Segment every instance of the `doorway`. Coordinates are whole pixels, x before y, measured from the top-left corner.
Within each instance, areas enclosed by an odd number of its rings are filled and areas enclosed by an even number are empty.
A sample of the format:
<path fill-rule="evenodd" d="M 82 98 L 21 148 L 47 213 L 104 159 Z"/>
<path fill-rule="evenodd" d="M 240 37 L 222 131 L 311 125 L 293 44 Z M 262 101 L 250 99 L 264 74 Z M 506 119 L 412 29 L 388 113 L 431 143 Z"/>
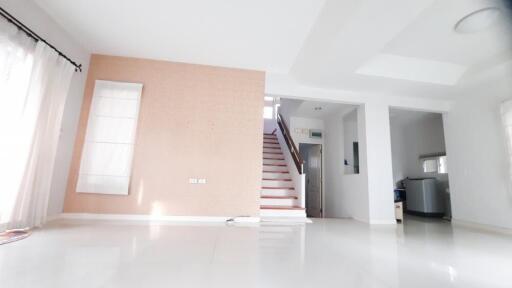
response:
<path fill-rule="evenodd" d="M 306 211 L 307 217 L 318 218 L 323 218 L 322 195 L 322 144 L 313 144 L 299 143 L 299 150 L 301 155 L 304 160 L 304 171 L 306 179 L 306 202 Z"/>
<path fill-rule="evenodd" d="M 445 144 L 443 120 L 442 114 L 438 113 L 419 111 L 412 111 L 395 108 L 390 108 L 390 124 L 392 155 L 393 175 L 395 187 L 395 208 L 401 210 L 396 219 L 401 220 L 402 210 L 406 220 L 410 215 L 414 219 L 426 219 L 451 220 L 451 205 L 448 172 L 448 161 Z"/>

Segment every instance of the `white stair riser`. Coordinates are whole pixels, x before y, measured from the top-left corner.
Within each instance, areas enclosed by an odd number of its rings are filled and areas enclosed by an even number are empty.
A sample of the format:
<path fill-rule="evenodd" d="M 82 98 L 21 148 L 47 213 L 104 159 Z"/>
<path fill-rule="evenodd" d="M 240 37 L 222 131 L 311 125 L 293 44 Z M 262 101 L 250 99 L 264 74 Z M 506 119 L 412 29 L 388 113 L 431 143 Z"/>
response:
<path fill-rule="evenodd" d="M 264 171 L 277 171 L 279 172 L 288 171 L 288 167 L 284 166 L 270 166 L 264 165 L 263 168 Z"/>
<path fill-rule="evenodd" d="M 278 189 L 262 189 L 261 191 L 261 195 L 264 196 L 297 196 L 294 190 Z"/>
<path fill-rule="evenodd" d="M 293 234 L 292 235 L 283 233 L 271 233 L 261 234 L 260 232 L 259 237 L 260 240 L 265 240 L 272 239 L 277 240 L 286 239 L 290 238 Z"/>
<path fill-rule="evenodd" d="M 280 154 L 275 154 L 263 153 L 263 158 L 281 159 L 284 159 L 284 156 Z"/>
<path fill-rule="evenodd" d="M 263 159 L 263 164 L 275 164 L 286 165 L 286 162 L 284 160 L 276 159 Z"/>
<path fill-rule="evenodd" d="M 295 206 L 297 201 L 298 200 L 292 199 L 275 199 L 261 198 L 260 201 L 260 205 L 277 206 Z"/>
<path fill-rule="evenodd" d="M 260 209 L 260 217 L 306 217 L 305 211 L 303 210 L 287 210 L 267 209 Z"/>
<path fill-rule="evenodd" d="M 268 153 L 266 152 L 273 153 L 282 153 L 281 149 L 279 148 L 280 149 L 267 148 L 263 148 L 263 153 Z"/>
<path fill-rule="evenodd" d="M 290 179 L 290 177 L 291 177 L 289 173 L 283 173 L 267 172 L 263 172 L 263 178 L 274 179 Z"/>
<path fill-rule="evenodd" d="M 293 187 L 293 183 L 292 181 L 288 181 L 270 180 L 262 180 L 262 187 Z"/>
<path fill-rule="evenodd" d="M 278 143 L 266 142 L 267 143 L 263 143 L 263 146 L 264 148 L 269 147 L 273 147 L 280 148 L 280 145 Z"/>
<path fill-rule="evenodd" d="M 291 233 L 295 232 L 294 228 L 290 227 L 292 226 L 274 225 L 267 225 L 265 224 L 260 226 L 259 230 L 261 234 L 269 233 Z"/>

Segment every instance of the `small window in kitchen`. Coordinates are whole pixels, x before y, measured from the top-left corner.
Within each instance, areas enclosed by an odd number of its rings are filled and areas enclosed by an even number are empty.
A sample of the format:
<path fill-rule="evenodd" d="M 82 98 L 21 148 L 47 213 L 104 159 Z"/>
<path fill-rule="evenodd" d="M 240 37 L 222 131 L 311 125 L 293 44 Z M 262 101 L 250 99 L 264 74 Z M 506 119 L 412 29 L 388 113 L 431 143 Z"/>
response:
<path fill-rule="evenodd" d="M 447 159 L 446 155 L 437 155 L 439 156 L 431 155 L 427 155 L 425 156 L 421 156 L 420 159 L 424 173 L 433 173 L 444 174 L 448 173 L 447 164 Z"/>

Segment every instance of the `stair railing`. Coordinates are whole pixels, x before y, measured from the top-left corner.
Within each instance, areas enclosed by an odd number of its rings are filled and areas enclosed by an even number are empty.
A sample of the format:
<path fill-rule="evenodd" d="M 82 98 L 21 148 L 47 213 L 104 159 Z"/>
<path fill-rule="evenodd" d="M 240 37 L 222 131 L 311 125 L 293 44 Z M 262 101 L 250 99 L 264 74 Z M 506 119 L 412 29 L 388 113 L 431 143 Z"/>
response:
<path fill-rule="evenodd" d="M 291 136 L 289 129 L 281 115 L 282 114 L 277 114 L 277 122 L 291 155 L 299 174 L 303 175 L 303 165 L 304 161 L 299 152 Z"/>

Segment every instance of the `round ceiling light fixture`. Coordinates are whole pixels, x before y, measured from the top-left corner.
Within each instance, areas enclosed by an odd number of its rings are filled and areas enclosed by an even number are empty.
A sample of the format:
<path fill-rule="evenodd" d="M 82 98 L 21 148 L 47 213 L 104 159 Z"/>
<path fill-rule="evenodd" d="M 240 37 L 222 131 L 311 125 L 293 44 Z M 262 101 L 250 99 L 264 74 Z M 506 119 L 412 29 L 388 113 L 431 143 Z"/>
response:
<path fill-rule="evenodd" d="M 470 33 L 475 33 L 483 30 L 491 26 L 496 23 L 502 12 L 500 8 L 494 7 L 489 7 L 477 10 L 467 15 L 462 18 L 455 24 L 454 29 L 456 32 L 465 34 Z"/>
<path fill-rule="evenodd" d="M 314 110 L 317 111 L 321 111 L 322 109 L 322 107 L 315 107 Z"/>

